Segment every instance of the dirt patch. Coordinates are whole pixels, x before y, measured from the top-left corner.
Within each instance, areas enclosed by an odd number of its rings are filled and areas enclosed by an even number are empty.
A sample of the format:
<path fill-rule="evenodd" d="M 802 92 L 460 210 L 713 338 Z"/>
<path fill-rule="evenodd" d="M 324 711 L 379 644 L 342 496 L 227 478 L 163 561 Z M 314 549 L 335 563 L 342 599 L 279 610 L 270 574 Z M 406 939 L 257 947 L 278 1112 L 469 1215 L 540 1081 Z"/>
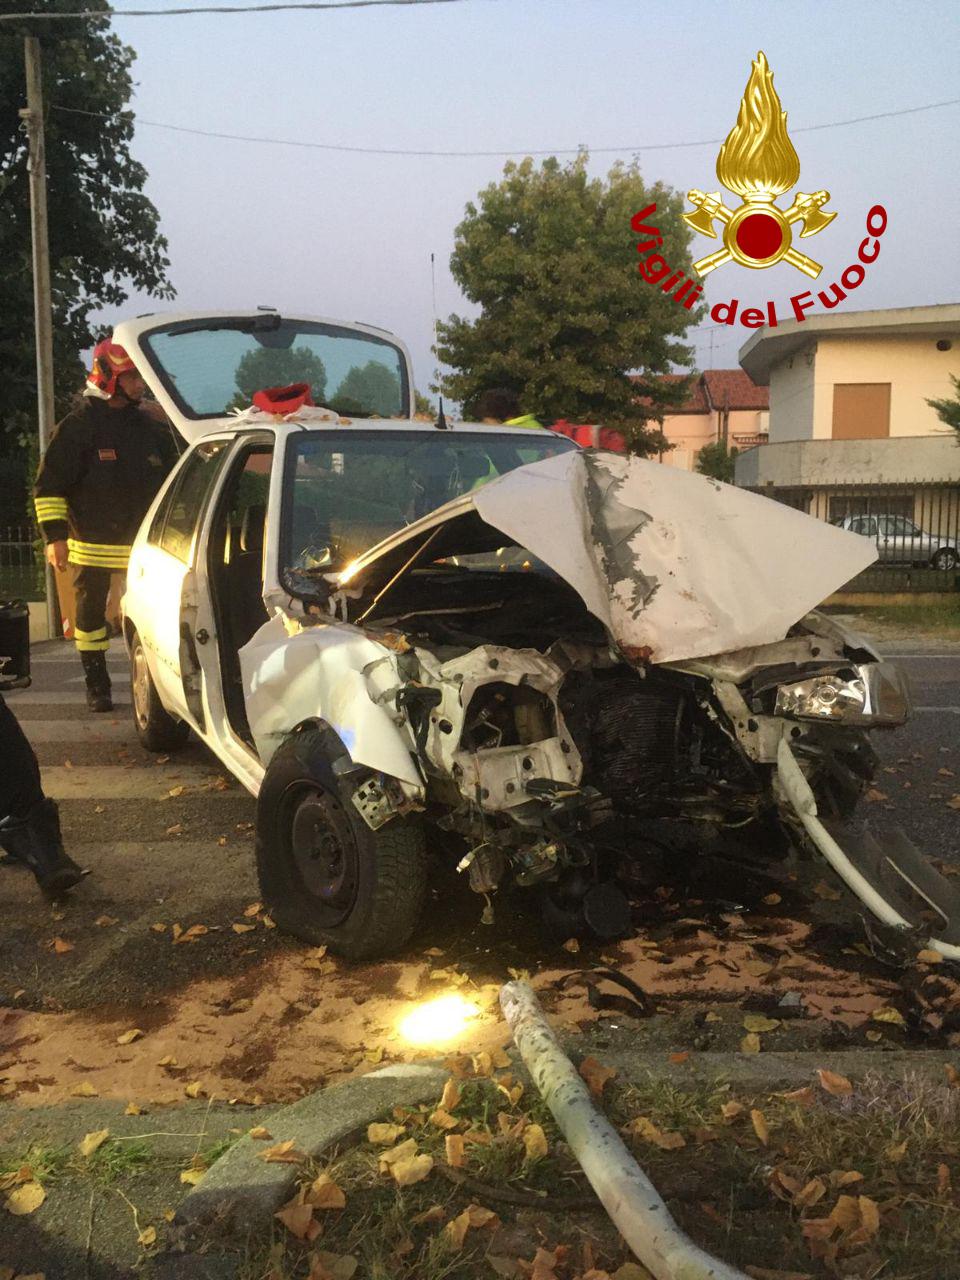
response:
<path fill-rule="evenodd" d="M 27 1106 L 57 1102 L 84 1085 L 105 1098 L 165 1103 L 183 1100 L 187 1087 L 204 1095 L 262 1101 L 287 1100 L 382 1062 L 419 1060 L 444 1051 L 494 1049 L 507 1038 L 497 1003 L 498 987 L 510 974 L 535 968 L 508 940 L 519 918 L 505 918 L 502 937 L 483 930 L 391 963 L 347 965 L 314 948 L 291 945 L 272 955 L 238 953 L 231 975 L 196 978 L 158 1002 L 59 1013 L 12 1007 L 1 1012 L 3 1090 Z M 552 945 L 531 977 L 557 1027 L 574 1032 L 606 1017 L 635 1025 L 639 1044 L 735 1049 L 743 1042 L 745 1011 L 760 1011 L 777 1024 L 761 1048 L 801 1048 L 833 1042 L 903 1041 L 920 1035 L 916 992 L 935 989 L 944 1005 L 957 1005 L 955 982 L 944 975 L 918 971 L 908 983 L 876 964 L 841 931 L 828 930 L 829 948 L 807 923 L 781 915 L 726 912 L 712 920 L 688 914 L 668 895 L 654 920 L 617 946 Z M 400 1031 L 404 1017 L 426 1002 L 451 994 L 464 998 L 476 1012 L 458 1033 L 417 1046 Z M 645 1017 L 622 1014 L 605 998 L 618 990 L 596 975 L 608 969 L 629 977 L 645 994 Z M 952 1023 L 941 1016 L 934 1040 L 949 1044 Z M 206 937 L 189 946 L 199 964 Z M 134 1028 L 142 1033 L 126 1045 L 119 1040 Z"/>

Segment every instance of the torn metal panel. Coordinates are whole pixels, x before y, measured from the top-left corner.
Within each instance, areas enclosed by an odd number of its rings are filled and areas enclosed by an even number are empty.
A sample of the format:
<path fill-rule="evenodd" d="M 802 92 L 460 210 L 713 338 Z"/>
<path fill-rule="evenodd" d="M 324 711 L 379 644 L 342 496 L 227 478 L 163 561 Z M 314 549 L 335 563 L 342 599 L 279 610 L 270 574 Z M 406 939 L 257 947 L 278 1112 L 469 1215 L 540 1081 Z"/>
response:
<path fill-rule="evenodd" d="M 394 712 L 389 694 L 401 684 L 396 655 L 354 629 L 335 626 L 312 626 L 289 636 L 283 618 L 278 615 L 263 625 L 239 652 L 247 716 L 260 758 L 266 765 L 286 735 L 298 725 L 315 717 L 324 720 L 338 733 L 353 761 L 402 781 L 408 795 L 422 795 L 422 780 L 413 760 L 414 744 L 406 717 Z"/>
<path fill-rule="evenodd" d="M 564 665 L 534 650 L 516 650 L 485 644 L 461 656 L 443 662 L 427 649 L 417 649 L 422 684 L 437 690 L 441 698 L 430 714 L 429 726 L 422 749 L 427 762 L 443 775 L 455 777 L 465 797 L 491 811 L 511 808 L 529 800 L 525 784 L 535 778 L 548 778 L 575 786 L 582 776 L 582 762 L 557 705 L 557 694 L 569 667 L 569 657 Z M 476 722 L 487 725 L 476 708 L 475 695 L 485 687 L 500 685 L 535 690 L 546 698 L 550 707 L 549 724 L 538 724 L 533 716 L 522 741 L 500 746 L 496 739 L 501 730 L 492 722 L 487 726 L 494 744 L 481 748 L 465 745 L 464 736 L 473 716 Z M 511 707 L 508 714 L 516 729 L 516 716 L 523 712 Z"/>
<path fill-rule="evenodd" d="M 535 555 L 574 587 L 590 611 L 604 623 L 623 652 L 665 662 L 704 657 L 783 640 L 791 626 L 875 559 L 875 551 L 866 541 L 783 505 L 705 477 L 636 458 L 584 451 L 559 455 L 522 468 L 484 486 L 469 499 L 483 520 Z M 463 515 L 464 499 L 451 516 Z"/>

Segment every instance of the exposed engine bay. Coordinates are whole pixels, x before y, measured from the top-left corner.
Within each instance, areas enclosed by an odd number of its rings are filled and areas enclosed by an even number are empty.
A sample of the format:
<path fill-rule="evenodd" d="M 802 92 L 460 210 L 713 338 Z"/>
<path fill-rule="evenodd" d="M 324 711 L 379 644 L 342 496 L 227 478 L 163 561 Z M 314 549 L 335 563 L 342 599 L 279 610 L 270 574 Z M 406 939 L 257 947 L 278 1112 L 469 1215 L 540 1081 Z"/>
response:
<path fill-rule="evenodd" d="M 645 823 L 699 823 L 715 832 L 751 827 L 764 833 L 763 856 L 775 859 L 791 848 L 819 852 L 877 919 L 960 958 L 960 899 L 907 840 L 851 836 L 834 825 L 850 818 L 877 765 L 868 732 L 904 723 L 910 702 L 900 673 L 867 643 L 812 608 L 872 559 L 870 547 L 799 513 L 731 487 L 636 460 L 582 452 L 527 466 L 422 519 L 319 586 L 304 619 L 285 622 L 289 639 L 281 669 L 286 698 L 341 673 L 323 712 L 363 771 L 350 800 L 371 831 L 412 816 L 460 838 L 459 868 L 487 899 L 506 882 L 553 887 L 600 935 L 615 936 L 630 925 L 628 899 L 616 886 L 643 855 Z M 250 722 L 265 757 L 291 722 L 276 703 L 254 639 L 241 656 L 257 687 L 246 697 Z M 351 671 L 342 671 L 344 631 L 355 636 Z M 349 718 L 336 718 L 350 696 Z M 369 700 L 358 713 L 358 690 Z"/>

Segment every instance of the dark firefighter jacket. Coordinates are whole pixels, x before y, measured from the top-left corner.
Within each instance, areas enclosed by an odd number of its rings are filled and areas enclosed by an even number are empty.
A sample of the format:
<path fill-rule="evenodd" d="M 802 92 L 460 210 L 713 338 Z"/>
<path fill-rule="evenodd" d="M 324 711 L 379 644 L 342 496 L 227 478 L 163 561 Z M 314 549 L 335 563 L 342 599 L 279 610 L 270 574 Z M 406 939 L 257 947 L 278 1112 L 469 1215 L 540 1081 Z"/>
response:
<path fill-rule="evenodd" d="M 68 414 L 57 427 L 41 463 L 35 488 L 36 516 L 46 543 L 67 539 L 71 564 L 120 570 L 126 567 L 133 538 L 152 500 L 178 457 L 171 430 L 135 405 L 113 410 L 100 400 L 88 399 L 82 407 Z"/>

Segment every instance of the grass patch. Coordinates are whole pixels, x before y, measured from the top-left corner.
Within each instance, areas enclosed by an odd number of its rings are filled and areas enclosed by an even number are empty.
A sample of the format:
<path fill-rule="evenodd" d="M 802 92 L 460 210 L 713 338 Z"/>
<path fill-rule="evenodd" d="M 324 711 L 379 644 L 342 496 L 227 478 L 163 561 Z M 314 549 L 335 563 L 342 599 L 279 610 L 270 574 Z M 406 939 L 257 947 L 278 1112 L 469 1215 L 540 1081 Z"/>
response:
<path fill-rule="evenodd" d="M 119 1143 L 108 1138 L 107 1141 L 88 1157 L 74 1155 L 70 1166 L 72 1170 L 90 1177 L 103 1186 L 111 1186 L 126 1177 L 142 1170 L 153 1158 L 153 1153 L 147 1142 L 137 1141 Z"/>
<path fill-rule="evenodd" d="M 54 1181 L 64 1173 L 71 1160 L 72 1153 L 68 1148 L 43 1146 L 38 1144 L 33 1144 L 26 1148 L 19 1150 L 7 1148 L 0 1151 L 0 1176 L 17 1172 L 26 1166 L 30 1169 L 34 1179 L 42 1184 Z"/>
<path fill-rule="evenodd" d="M 907 604 L 883 606 L 861 606 L 856 609 L 856 627 L 869 634 L 872 625 L 879 624 L 881 628 L 894 628 L 949 636 L 960 635 L 960 597 L 956 594 L 945 594 L 942 604 Z"/>
<path fill-rule="evenodd" d="M 724 1082 L 683 1088 L 660 1079 L 607 1088 L 603 1107 L 654 1181 L 679 1223 L 698 1244 L 729 1263 L 817 1278 L 847 1276 L 888 1280 L 943 1280 L 960 1254 L 960 1089 L 918 1076 L 894 1082 L 869 1074 L 844 1096 L 833 1096 L 816 1085 L 797 1094 L 739 1094 Z M 593 1267 L 614 1277 L 629 1257 L 605 1213 L 590 1207 L 591 1194 L 580 1169 L 538 1097 L 529 1091 L 517 1098 L 512 1078 L 461 1081 L 461 1097 L 446 1109 L 456 1122 L 455 1130 L 440 1128 L 432 1107 L 399 1111 L 383 1120 L 403 1127 L 396 1143 L 414 1141 L 416 1154 L 431 1156 L 434 1166 L 422 1180 L 405 1187 L 379 1168 L 386 1147 L 363 1141 L 320 1166 L 305 1167 L 299 1197 L 308 1199 L 316 1178 L 331 1179 L 344 1194 L 345 1208 L 314 1208 L 315 1240 L 300 1239 L 281 1223 L 248 1262 L 250 1280 L 273 1271 L 289 1280 L 304 1280 L 318 1255 L 329 1275 L 378 1280 L 488 1280 L 496 1274 L 524 1279 L 539 1248 L 555 1261 L 542 1275 L 577 1280 Z M 466 1185 L 459 1185 L 443 1174 L 448 1131 L 464 1139 Z M 543 1128 L 547 1153 L 531 1159 L 523 1134 L 536 1124 Z M 496 1215 L 487 1222 L 466 1223 L 478 1205 Z"/>

